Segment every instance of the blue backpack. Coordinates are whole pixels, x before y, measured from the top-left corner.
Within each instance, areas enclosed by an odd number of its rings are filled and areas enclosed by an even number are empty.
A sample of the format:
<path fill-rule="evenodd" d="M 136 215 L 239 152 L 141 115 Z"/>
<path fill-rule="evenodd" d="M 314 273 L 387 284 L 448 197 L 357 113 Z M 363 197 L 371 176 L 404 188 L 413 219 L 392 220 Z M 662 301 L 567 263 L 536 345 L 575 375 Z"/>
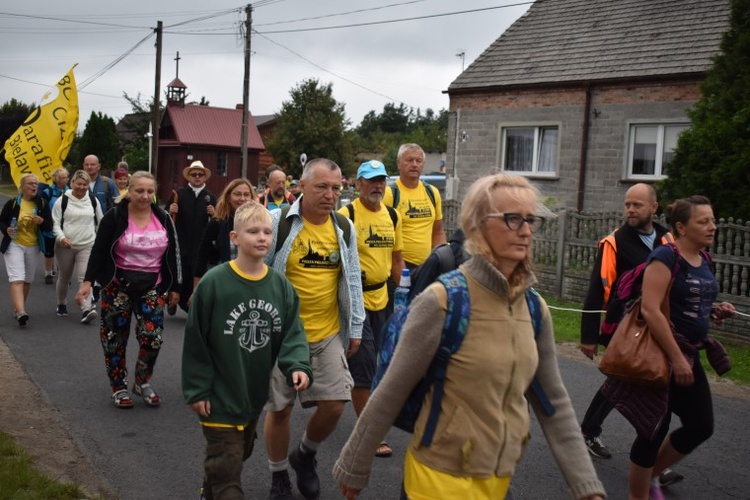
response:
<path fill-rule="evenodd" d="M 468 286 L 464 275 L 458 269 L 437 277 L 439 282 L 447 288 L 447 311 L 440 346 L 426 374 L 412 391 L 392 425 L 412 434 L 425 398 L 431 386 L 435 387 L 432 404 L 420 446 L 429 447 L 433 439 L 440 413 L 448 362 L 453 354 L 459 349 L 468 328 L 470 312 L 470 302 Z M 381 349 L 379 353 L 377 367 L 372 386 L 373 391 L 377 388 L 389 366 L 409 311 L 409 306 L 391 316 L 383 327 Z M 531 315 L 535 338 L 540 334 L 542 321 L 539 297 L 535 290 L 531 289 L 525 294 Z M 535 376 L 530 388 L 535 393 L 547 415 L 554 415 L 555 409 Z"/>

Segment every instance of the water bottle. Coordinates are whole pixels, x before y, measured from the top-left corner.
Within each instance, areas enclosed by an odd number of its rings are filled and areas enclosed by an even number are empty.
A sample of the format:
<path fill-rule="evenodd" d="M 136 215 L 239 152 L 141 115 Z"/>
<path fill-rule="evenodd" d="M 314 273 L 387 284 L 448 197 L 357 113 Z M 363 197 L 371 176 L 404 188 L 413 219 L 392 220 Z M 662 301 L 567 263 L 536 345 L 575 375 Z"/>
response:
<path fill-rule="evenodd" d="M 410 288 L 410 276 L 409 269 L 404 268 L 402 273 L 399 286 L 395 289 L 394 296 L 394 313 L 404 309 L 407 307 Z"/>
<path fill-rule="evenodd" d="M 15 240 L 17 235 L 18 227 L 17 218 L 13 217 L 11 220 L 9 228 L 13 230 L 13 234 L 11 238 L 13 240 Z"/>

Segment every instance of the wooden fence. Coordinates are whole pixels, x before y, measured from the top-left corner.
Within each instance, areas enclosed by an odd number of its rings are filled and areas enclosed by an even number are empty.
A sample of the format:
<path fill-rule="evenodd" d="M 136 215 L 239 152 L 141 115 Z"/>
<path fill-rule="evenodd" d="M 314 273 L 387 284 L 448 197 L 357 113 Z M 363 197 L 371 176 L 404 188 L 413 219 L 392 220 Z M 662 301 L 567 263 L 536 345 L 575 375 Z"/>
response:
<path fill-rule="evenodd" d="M 582 304 L 587 290 L 590 276 L 595 260 L 598 240 L 624 223 L 620 213 L 582 213 L 564 209 L 546 223 L 544 229 L 534 236 L 534 259 L 539 291 L 560 299 Z M 710 249 L 720 290 L 719 300 L 732 302 L 738 311 L 746 314 L 750 313 L 750 223 L 731 218 L 718 220 L 714 247 Z M 750 318 L 739 315 L 726 321 L 722 327 L 714 327 L 714 332 L 725 338 L 750 343 Z M 459 226 L 458 216 L 461 202 L 446 199 L 443 204 L 443 216 L 444 226 L 448 235 Z"/>

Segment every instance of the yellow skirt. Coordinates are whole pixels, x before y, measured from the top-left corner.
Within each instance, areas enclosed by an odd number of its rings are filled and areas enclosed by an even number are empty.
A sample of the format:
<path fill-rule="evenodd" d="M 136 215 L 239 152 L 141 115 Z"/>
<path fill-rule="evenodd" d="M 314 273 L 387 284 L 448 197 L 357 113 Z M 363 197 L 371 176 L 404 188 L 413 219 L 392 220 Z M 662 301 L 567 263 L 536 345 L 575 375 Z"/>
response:
<path fill-rule="evenodd" d="M 419 462 L 411 453 L 411 449 L 407 449 L 404 468 L 404 486 L 409 500 L 434 500 L 438 498 L 443 499 L 480 500 L 501 499 L 505 498 L 511 480 L 511 476 L 503 477 L 493 476 L 485 478 L 467 477 L 457 476 L 435 470 Z"/>

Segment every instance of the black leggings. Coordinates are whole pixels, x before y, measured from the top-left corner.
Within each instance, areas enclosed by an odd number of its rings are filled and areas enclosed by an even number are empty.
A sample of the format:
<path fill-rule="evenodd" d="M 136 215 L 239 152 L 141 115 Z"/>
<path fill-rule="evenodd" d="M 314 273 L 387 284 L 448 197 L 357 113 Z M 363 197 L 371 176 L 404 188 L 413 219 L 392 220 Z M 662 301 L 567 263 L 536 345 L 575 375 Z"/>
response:
<path fill-rule="evenodd" d="M 710 388 L 706 374 L 700 362 L 700 355 L 695 357 L 693 368 L 694 382 L 692 386 L 677 386 L 672 378 L 669 389 L 669 410 L 653 441 L 638 436 L 632 446 L 630 456 L 631 461 L 637 465 L 646 468 L 650 468 L 654 466 L 659 449 L 669 429 L 672 412 L 680 418 L 682 426 L 673 432 L 670 437 L 671 444 L 678 453 L 685 455 L 689 454 L 702 443 L 712 436 L 714 428 L 714 421 L 712 399 Z"/>

